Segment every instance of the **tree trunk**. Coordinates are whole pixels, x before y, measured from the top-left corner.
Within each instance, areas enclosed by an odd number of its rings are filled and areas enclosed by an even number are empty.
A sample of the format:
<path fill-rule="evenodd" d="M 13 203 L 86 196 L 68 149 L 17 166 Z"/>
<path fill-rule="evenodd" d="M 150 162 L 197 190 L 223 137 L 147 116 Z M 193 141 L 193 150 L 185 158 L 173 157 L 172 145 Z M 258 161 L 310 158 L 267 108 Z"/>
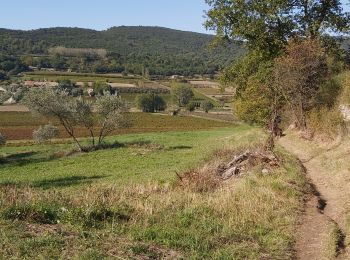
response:
<path fill-rule="evenodd" d="M 59 118 L 59 119 L 61 123 L 64 127 L 66 131 L 72 138 L 78 147 L 79 151 L 81 152 L 83 150 L 82 147 L 76 137 L 75 138 L 73 127 L 68 124 L 70 123 L 65 122 L 65 120 L 61 118 Z"/>

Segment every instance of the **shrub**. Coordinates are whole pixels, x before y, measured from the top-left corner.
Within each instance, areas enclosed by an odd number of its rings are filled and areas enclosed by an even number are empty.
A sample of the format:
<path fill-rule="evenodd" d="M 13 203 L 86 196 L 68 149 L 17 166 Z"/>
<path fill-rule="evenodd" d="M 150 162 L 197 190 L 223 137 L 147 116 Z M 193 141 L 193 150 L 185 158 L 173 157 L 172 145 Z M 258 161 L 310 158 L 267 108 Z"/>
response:
<path fill-rule="evenodd" d="M 35 223 L 46 224 L 53 224 L 57 223 L 58 219 L 59 212 L 58 208 L 54 205 L 38 204 L 31 204 L 26 203 L 18 205 L 13 205 L 4 209 L 2 212 L 2 218 L 9 220 L 18 220 L 31 222 Z"/>
<path fill-rule="evenodd" d="M 179 106 L 183 106 L 187 105 L 194 96 L 194 94 L 192 88 L 187 84 L 177 84 L 173 87 L 172 92 L 173 98 L 176 100 Z"/>
<path fill-rule="evenodd" d="M 105 205 L 101 206 L 98 206 L 86 211 L 80 213 L 84 213 L 80 216 L 80 221 L 82 221 L 83 226 L 87 227 L 98 228 L 104 223 L 113 222 L 125 222 L 129 221 L 130 217 L 128 213 L 118 209 L 113 209 Z"/>
<path fill-rule="evenodd" d="M 163 97 L 159 96 L 160 95 L 155 95 L 154 100 L 154 105 L 155 111 L 163 111 L 165 110 L 167 106 L 166 102 Z"/>
<path fill-rule="evenodd" d="M 101 81 L 95 81 L 93 84 L 93 86 L 94 92 L 100 95 L 104 95 L 104 93 L 109 92 L 111 94 L 115 94 L 112 92 L 114 92 L 110 85 L 108 83 Z"/>
<path fill-rule="evenodd" d="M 344 124 L 344 120 L 340 112 L 337 108 L 330 109 L 326 108 L 322 108 L 320 109 L 315 109 L 310 112 L 308 117 L 309 121 L 309 127 L 312 132 L 317 135 L 322 136 L 329 138 L 333 138 L 340 134 L 343 129 Z"/>
<path fill-rule="evenodd" d="M 186 105 L 186 109 L 191 112 L 193 112 L 196 108 L 196 104 L 193 102 L 191 102 Z"/>
<path fill-rule="evenodd" d="M 150 112 L 152 113 L 158 111 L 164 111 L 166 108 L 166 103 L 164 99 L 161 96 L 150 93 L 151 94 L 143 94 L 138 96 L 136 100 L 137 106 L 140 109 L 144 112 Z"/>
<path fill-rule="evenodd" d="M 33 138 L 37 143 L 42 144 L 40 143 L 50 142 L 51 140 L 59 135 L 59 129 L 56 127 L 50 124 L 42 126 L 37 130 L 34 130 L 33 134 Z"/>
<path fill-rule="evenodd" d="M 62 79 L 64 80 L 60 80 L 58 84 L 58 90 L 60 91 L 64 91 L 70 94 L 72 93 L 72 91 L 75 87 L 75 85 L 71 80 L 67 79 Z"/>
<path fill-rule="evenodd" d="M 306 114 L 317 106 L 317 97 L 321 90 L 326 92 L 321 96 L 321 101 L 328 103 L 333 103 L 334 101 L 328 97 L 327 90 L 327 86 L 326 82 L 329 77 L 329 71 L 327 65 L 327 57 L 321 43 L 317 40 L 308 39 L 308 40 L 295 39 L 290 41 L 286 49 L 286 54 L 277 59 L 276 62 L 274 72 L 275 81 L 276 85 L 287 101 L 290 111 L 295 116 L 297 127 L 302 130 L 306 130 L 307 126 L 306 118 Z M 334 91 L 331 97 L 337 94 L 334 87 Z M 325 87 L 322 89 L 322 85 Z"/>
<path fill-rule="evenodd" d="M 235 99 L 234 104 L 234 111 L 237 116 L 240 120 L 244 121 L 250 124 L 257 124 L 261 126 L 266 126 L 271 112 L 270 103 L 271 105 L 271 97 L 272 93 L 269 92 L 269 88 L 259 82 L 259 80 L 253 77 L 250 78 L 246 88 L 240 92 L 240 96 Z"/>
<path fill-rule="evenodd" d="M 213 103 L 211 101 L 205 100 L 201 102 L 201 109 L 207 113 L 210 112 L 208 111 L 214 108 L 214 107 Z"/>
<path fill-rule="evenodd" d="M 74 97 L 83 96 L 84 92 L 82 88 L 80 88 L 76 87 L 78 88 L 73 88 L 71 92 L 71 95 Z"/>

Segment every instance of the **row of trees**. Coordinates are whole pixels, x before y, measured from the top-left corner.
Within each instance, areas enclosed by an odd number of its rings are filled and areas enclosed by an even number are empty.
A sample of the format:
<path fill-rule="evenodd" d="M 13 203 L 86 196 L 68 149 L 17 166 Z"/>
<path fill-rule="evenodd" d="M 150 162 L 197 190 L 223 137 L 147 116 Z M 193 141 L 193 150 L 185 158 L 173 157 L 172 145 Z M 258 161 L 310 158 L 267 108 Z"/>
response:
<path fill-rule="evenodd" d="M 165 111 L 167 107 L 167 104 L 164 98 L 154 93 L 148 93 L 146 94 L 142 94 L 137 97 L 136 100 L 137 107 L 144 112 L 152 113 L 157 112 Z M 200 102 L 194 102 L 189 99 L 188 102 L 186 102 L 185 106 L 187 110 L 191 112 L 195 110 L 198 106 L 197 104 L 199 104 L 200 108 L 207 113 L 214 108 L 214 104 L 212 102 L 208 100 L 204 100 Z M 173 98 L 178 100 L 180 96 L 173 96 Z M 183 99 L 188 97 L 184 96 L 186 97 L 180 98 Z"/>
<path fill-rule="evenodd" d="M 333 101 L 337 92 L 335 86 L 324 88 L 335 73 L 342 69 L 345 54 L 334 39 L 326 33 L 342 33 L 348 30 L 350 21 L 349 14 L 344 12 L 340 1 L 306 0 L 270 0 L 266 1 L 254 0 L 246 1 L 224 0 L 205 0 L 211 7 L 207 14 L 206 28 L 216 31 L 218 45 L 224 41 L 243 40 L 247 45 L 247 54 L 233 65 L 225 70 L 222 77 L 224 83 L 236 84 L 236 95 L 235 110 L 240 118 L 251 123 L 270 126 L 271 136 L 285 108 L 292 112 L 294 121 L 297 127 L 304 131 L 307 127 L 307 112 L 317 107 L 321 92 L 328 91 L 325 96 L 330 96 Z M 273 148 L 272 135 L 268 143 L 268 148 Z"/>

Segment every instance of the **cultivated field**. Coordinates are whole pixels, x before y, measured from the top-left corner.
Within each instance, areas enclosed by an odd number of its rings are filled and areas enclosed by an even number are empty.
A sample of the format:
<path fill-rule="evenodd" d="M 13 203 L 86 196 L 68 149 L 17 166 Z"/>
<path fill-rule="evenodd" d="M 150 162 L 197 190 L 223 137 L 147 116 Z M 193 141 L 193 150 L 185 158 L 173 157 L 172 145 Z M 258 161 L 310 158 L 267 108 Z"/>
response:
<path fill-rule="evenodd" d="M 207 119 L 184 116 L 173 117 L 169 115 L 161 114 L 135 113 L 128 113 L 124 115 L 132 122 L 130 127 L 117 130 L 114 134 L 140 133 L 149 132 L 183 131 L 217 128 L 218 127 L 226 127 L 232 125 L 232 123 L 215 121 Z M 0 112 L 0 132 L 6 135 L 9 140 L 31 139 L 34 128 L 35 129 L 50 122 L 54 124 L 59 125 L 55 120 L 32 116 L 32 114 L 28 112 Z M 86 131 L 83 127 L 77 130 L 78 136 L 82 137 L 87 135 Z M 68 137 L 64 130 L 60 127 L 60 137 L 63 138 Z"/>

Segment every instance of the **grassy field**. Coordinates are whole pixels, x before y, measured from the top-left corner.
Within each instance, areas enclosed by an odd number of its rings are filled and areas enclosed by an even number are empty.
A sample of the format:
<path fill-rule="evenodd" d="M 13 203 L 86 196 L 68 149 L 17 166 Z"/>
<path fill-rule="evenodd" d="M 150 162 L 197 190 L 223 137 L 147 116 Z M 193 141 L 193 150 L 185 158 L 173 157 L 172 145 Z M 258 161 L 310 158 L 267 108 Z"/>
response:
<path fill-rule="evenodd" d="M 5 147 L 1 149 L 2 159 L 0 166 L 0 258 L 21 259 L 25 258 L 124 259 L 161 259 L 167 257 L 171 259 L 288 259 L 293 258 L 294 230 L 299 209 L 302 205 L 305 184 L 302 169 L 297 161 L 279 149 L 278 156 L 282 158 L 282 165 L 266 175 L 261 174 L 261 168 L 255 168 L 244 177 L 234 179 L 204 190 L 196 189 L 204 183 L 195 183 L 189 187 L 183 186 L 176 176 L 192 169 L 198 169 L 198 173 L 208 172 L 213 166 L 228 161 L 235 153 L 264 142 L 264 136 L 259 129 L 241 125 L 240 126 L 204 131 L 135 134 L 109 138 L 109 141 L 118 141 L 125 145 L 119 148 L 69 156 L 57 157 L 59 151 L 70 149 L 70 144 L 38 146 Z"/>
<path fill-rule="evenodd" d="M 191 117 L 179 116 L 175 117 L 167 115 L 143 113 L 129 113 L 125 115 L 131 121 L 131 127 L 117 130 L 114 134 L 142 133 L 147 132 L 181 131 L 192 130 L 208 129 L 220 127 L 226 127 L 232 125 L 231 123 L 219 122 L 211 120 Z M 0 132 L 7 136 L 9 140 L 31 139 L 33 131 L 41 125 L 47 124 L 49 121 L 57 125 L 57 121 L 43 118 L 34 117 L 28 112 L 0 112 Z M 82 128 L 78 128 L 77 131 L 78 136 L 86 136 L 87 134 L 86 130 Z M 64 138 L 68 137 L 64 130 L 60 127 L 60 137 Z"/>
<path fill-rule="evenodd" d="M 123 147 L 113 150 L 107 150 L 56 160 L 55 153 L 63 150 L 67 150 L 73 146 L 66 144 L 47 146 L 35 145 L 16 147 L 3 147 L 0 152 L 10 155 L 9 159 L 0 166 L 0 183 L 14 182 L 26 184 L 30 183 L 37 187 L 44 182 L 50 187 L 49 182 L 52 181 L 52 185 L 65 183 L 67 177 L 67 187 L 70 183 L 70 178 L 74 182 L 94 180 L 92 182 L 110 183 L 111 181 L 119 183 L 153 181 L 157 180 L 168 181 L 174 178 L 175 171 L 181 172 L 190 166 L 199 162 L 209 155 L 214 148 L 223 144 L 224 138 L 233 132 L 237 134 L 242 133 L 248 128 L 243 126 L 234 129 L 226 128 L 220 130 L 193 132 L 177 132 L 144 134 L 126 135 L 118 137 L 110 137 L 108 141 L 117 141 L 123 143 L 137 143 L 128 147 Z"/>

